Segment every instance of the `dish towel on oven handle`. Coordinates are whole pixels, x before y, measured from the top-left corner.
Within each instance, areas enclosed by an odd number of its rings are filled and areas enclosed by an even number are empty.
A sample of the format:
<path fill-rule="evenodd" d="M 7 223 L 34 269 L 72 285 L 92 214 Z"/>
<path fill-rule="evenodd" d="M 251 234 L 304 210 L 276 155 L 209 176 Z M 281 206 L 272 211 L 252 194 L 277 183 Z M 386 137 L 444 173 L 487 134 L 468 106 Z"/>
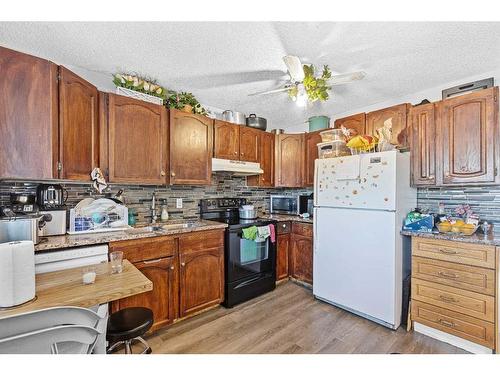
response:
<path fill-rule="evenodd" d="M 255 226 L 250 226 L 252 227 L 244 228 L 242 230 L 242 238 L 248 240 L 255 241 L 257 236 L 257 227 Z"/>

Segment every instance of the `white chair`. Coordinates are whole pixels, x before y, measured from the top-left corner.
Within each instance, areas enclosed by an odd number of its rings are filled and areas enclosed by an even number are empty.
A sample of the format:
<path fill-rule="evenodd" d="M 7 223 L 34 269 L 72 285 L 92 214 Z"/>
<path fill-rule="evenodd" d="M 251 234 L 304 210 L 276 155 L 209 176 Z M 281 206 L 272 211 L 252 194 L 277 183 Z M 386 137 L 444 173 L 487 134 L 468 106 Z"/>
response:
<path fill-rule="evenodd" d="M 0 339 L 16 336 L 59 326 L 72 325 L 86 326 L 96 329 L 99 333 L 93 346 L 95 353 L 104 354 L 106 345 L 105 340 L 105 336 L 108 313 L 108 306 L 105 304 L 96 308 L 97 312 L 85 308 L 69 306 L 43 309 L 2 318 L 0 318 Z M 58 346 L 58 353 L 73 353 L 80 349 L 74 348 L 72 343 L 65 343 Z"/>
<path fill-rule="evenodd" d="M 65 343 L 71 343 L 71 351 L 64 350 L 64 354 L 91 354 L 95 343 L 100 332 L 96 329 L 92 327 L 77 325 L 63 325 L 30 332 L 5 338 L 0 339 L 0 353 L 5 354 L 62 354 L 59 347 Z"/>

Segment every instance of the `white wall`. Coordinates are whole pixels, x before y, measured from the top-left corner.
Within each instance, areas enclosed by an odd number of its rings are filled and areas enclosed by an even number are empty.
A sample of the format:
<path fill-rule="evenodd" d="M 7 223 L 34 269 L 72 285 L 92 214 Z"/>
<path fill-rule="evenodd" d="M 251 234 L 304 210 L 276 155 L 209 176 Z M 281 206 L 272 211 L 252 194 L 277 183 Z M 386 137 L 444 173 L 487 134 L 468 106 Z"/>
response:
<path fill-rule="evenodd" d="M 417 92 L 400 97 L 393 98 L 367 106 L 354 108 L 351 110 L 345 112 L 329 115 L 332 127 L 335 119 L 342 118 L 354 114 L 364 112 L 368 112 L 384 108 L 403 103 L 407 103 L 416 104 L 420 103 L 423 99 L 427 99 L 432 102 L 442 100 L 442 90 L 448 88 L 482 79 L 493 77 L 495 78 L 495 85 L 497 85 L 497 77 L 500 77 L 500 67 L 498 70 L 487 72 L 481 74 L 460 79 Z M 285 128 L 285 132 L 301 132 L 308 131 L 308 124 L 298 125 Z"/>

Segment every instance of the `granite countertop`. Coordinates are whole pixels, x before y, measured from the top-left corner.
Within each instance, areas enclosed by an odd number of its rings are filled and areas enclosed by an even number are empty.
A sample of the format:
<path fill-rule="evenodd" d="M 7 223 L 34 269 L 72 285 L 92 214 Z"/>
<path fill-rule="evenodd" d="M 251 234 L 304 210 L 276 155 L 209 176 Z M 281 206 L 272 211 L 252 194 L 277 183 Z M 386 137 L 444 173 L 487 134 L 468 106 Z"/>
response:
<path fill-rule="evenodd" d="M 313 219 L 312 217 L 308 218 L 303 218 L 297 215 L 292 215 L 270 214 L 265 214 L 263 215 L 259 215 L 259 218 L 274 220 L 278 221 L 279 222 L 285 222 L 290 221 L 306 223 L 313 224 Z"/>
<path fill-rule="evenodd" d="M 35 252 L 46 251 L 72 247 L 93 245 L 102 244 L 119 241 L 155 237 L 200 231 L 226 228 L 227 224 L 206 220 L 201 220 L 187 221 L 173 221 L 165 223 L 159 223 L 155 226 L 172 225 L 179 225 L 187 224 L 187 227 L 172 228 L 150 231 L 147 230 L 148 226 L 137 227 L 121 231 L 95 233 L 75 235 L 63 235 L 46 237 L 46 240 L 36 245 L 35 246 Z"/>
<path fill-rule="evenodd" d="M 418 232 L 412 231 L 402 230 L 400 234 L 408 236 L 426 238 L 444 240 L 454 241 L 468 243 L 487 245 L 500 246 L 500 234 L 494 233 L 482 234 L 484 233 L 476 233 L 470 236 L 463 235 L 459 235 L 448 233 L 430 232 Z"/>

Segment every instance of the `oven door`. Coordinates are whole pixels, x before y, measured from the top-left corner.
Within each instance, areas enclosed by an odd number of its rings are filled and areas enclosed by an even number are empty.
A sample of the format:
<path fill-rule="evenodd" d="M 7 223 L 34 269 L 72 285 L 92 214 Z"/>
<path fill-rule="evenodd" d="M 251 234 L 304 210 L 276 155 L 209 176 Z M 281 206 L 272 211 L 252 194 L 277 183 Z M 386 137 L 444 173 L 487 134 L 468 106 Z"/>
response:
<path fill-rule="evenodd" d="M 263 273 L 275 272 L 276 254 L 276 244 L 271 242 L 270 236 L 262 242 L 258 242 L 242 238 L 242 228 L 227 231 L 226 254 L 227 281 L 231 282 L 239 280 L 258 276 Z"/>

